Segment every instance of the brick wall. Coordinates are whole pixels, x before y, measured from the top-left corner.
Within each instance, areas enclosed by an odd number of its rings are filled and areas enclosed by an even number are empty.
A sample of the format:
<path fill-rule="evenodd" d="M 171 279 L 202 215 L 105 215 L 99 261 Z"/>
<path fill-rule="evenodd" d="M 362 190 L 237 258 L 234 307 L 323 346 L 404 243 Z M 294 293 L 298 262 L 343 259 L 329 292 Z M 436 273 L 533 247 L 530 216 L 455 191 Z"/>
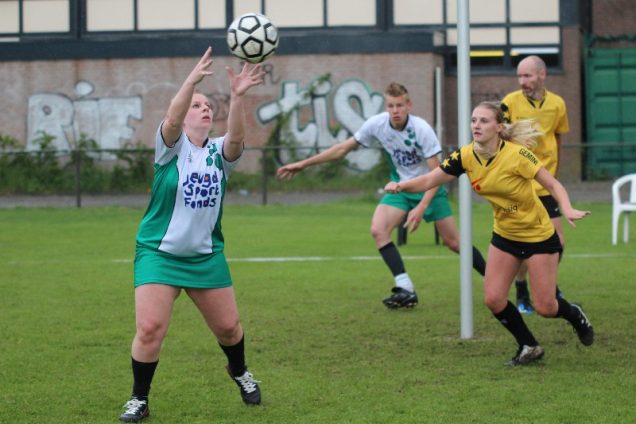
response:
<path fill-rule="evenodd" d="M 547 88 L 563 97 L 567 105 L 570 128 L 570 132 L 563 137 L 563 142 L 565 147 L 562 151 L 562 160 L 560 165 L 559 176 L 563 181 L 579 181 L 581 174 L 581 153 L 579 149 L 567 148 L 568 145 L 578 144 L 582 142 L 582 106 L 581 56 L 582 40 L 578 28 L 564 28 L 563 33 L 563 71 L 558 73 L 549 73 L 545 83 Z M 471 101 L 473 105 L 485 100 L 499 100 L 509 92 L 519 90 L 515 71 L 511 70 L 509 75 L 497 76 L 472 76 L 471 81 Z M 446 83 L 445 132 L 447 136 L 444 142 L 448 145 L 457 145 L 457 77 L 446 77 Z M 470 115 L 463 124 L 469 125 Z"/>
<path fill-rule="evenodd" d="M 123 59 L 113 60 L 5 62 L 0 66 L 0 86 L 4 87 L 0 100 L 0 134 L 13 136 L 26 145 L 39 128 L 58 136 L 58 148 L 68 147 L 67 135 L 85 132 L 104 148 L 120 148 L 126 143 L 152 145 L 156 129 L 171 98 L 196 61 L 195 57 L 164 59 Z M 304 146 L 329 145 L 349 135 L 364 118 L 377 111 L 378 98 L 389 81 L 400 81 L 409 88 L 414 103 L 413 112 L 434 124 L 434 68 L 443 66 L 442 58 L 432 53 L 408 54 L 275 56 L 265 64 L 267 72 L 265 85 L 253 89 L 246 101 L 248 126 L 246 146 L 263 146 L 274 128 L 272 113 L 276 101 L 289 99 L 290 94 L 307 89 L 317 78 L 330 73 L 329 83 L 319 88 L 312 99 L 300 108 L 294 127 Z M 565 136 L 561 177 L 565 180 L 579 180 L 581 151 L 566 146 L 583 142 L 582 33 L 579 27 L 565 27 L 563 31 L 563 71 L 548 74 L 547 87 L 563 96 L 568 107 L 571 132 Z M 592 26 L 595 35 L 614 36 L 636 33 L 636 0 L 591 0 Z M 200 87 L 210 97 L 215 108 L 215 134 L 224 134 L 229 94 L 224 66 L 239 67 L 238 61 L 225 57 L 215 59 L 215 74 Z M 471 80 L 471 104 L 488 99 L 494 100 L 517 88 L 515 73 L 512 69 L 508 75 L 473 76 Z M 457 145 L 457 106 L 456 77 L 448 76 L 444 78 L 443 105 L 444 140 L 447 145 Z M 238 168 L 245 171 L 258 172 L 260 155 L 250 152 Z"/>
<path fill-rule="evenodd" d="M 32 141 L 39 129 L 56 136 L 56 148 L 66 149 L 80 133 L 85 133 L 103 148 L 120 148 L 127 144 L 140 142 L 152 147 L 157 128 L 173 95 L 198 59 L 189 58 L 64 61 L 4 62 L 0 68 L 0 84 L 6 88 L 0 99 L 0 133 L 15 137 L 28 147 L 34 147 Z M 275 102 L 307 88 L 319 77 L 330 74 L 329 81 L 316 90 L 313 98 L 302 107 L 294 128 L 302 137 L 304 146 L 332 144 L 350 134 L 368 117 L 382 110 L 382 93 L 387 83 L 394 80 L 406 84 L 414 101 L 413 112 L 431 121 L 434 113 L 433 96 L 433 74 L 435 66 L 442 66 L 442 59 L 432 53 L 409 54 L 276 56 L 266 63 L 267 74 L 265 84 L 254 88 L 246 99 L 248 130 L 246 138 L 246 146 L 264 146 L 274 126 L 271 110 L 276 109 Z M 215 134 L 222 135 L 225 131 L 229 91 L 225 66 L 240 67 L 238 60 L 222 57 L 215 60 L 213 76 L 206 79 L 199 88 L 211 98 L 215 111 Z M 247 155 L 239 169 L 257 172 L 259 168 L 258 155 Z M 267 119 L 259 115 L 259 108 L 267 108 L 270 112 Z"/>
<path fill-rule="evenodd" d="M 601 36 L 615 36 L 627 34 L 636 35 L 636 1 L 632 0 L 592 0 L 592 22 L 593 34 Z"/>

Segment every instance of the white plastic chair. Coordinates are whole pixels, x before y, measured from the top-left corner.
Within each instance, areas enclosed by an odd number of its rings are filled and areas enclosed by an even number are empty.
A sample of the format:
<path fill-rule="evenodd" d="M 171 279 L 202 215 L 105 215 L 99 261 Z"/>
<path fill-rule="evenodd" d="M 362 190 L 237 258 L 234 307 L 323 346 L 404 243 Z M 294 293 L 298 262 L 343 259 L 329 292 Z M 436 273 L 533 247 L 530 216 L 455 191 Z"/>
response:
<path fill-rule="evenodd" d="M 617 245 L 617 237 L 620 214 L 624 212 L 623 233 L 623 242 L 627 244 L 629 237 L 629 217 L 631 212 L 636 212 L 636 174 L 628 174 L 616 180 L 612 186 L 612 197 L 613 201 L 612 216 L 612 244 Z M 621 186 L 630 183 L 629 192 L 629 196 L 626 202 L 621 199 Z"/>

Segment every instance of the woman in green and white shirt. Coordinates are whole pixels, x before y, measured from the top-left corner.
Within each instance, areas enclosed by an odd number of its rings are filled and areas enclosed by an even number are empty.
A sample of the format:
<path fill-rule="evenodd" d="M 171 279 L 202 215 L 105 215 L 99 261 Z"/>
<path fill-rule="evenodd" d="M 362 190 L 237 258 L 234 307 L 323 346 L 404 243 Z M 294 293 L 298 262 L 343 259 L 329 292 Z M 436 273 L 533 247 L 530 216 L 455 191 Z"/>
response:
<path fill-rule="evenodd" d="M 138 422 L 149 415 L 148 398 L 151 383 L 159 358 L 162 342 L 167 332 L 175 299 L 184 290 L 197 307 L 228 358 L 227 370 L 240 389 L 243 402 L 250 404 L 260 404 L 260 389 L 245 365 L 243 330 L 241 326 L 230 273 L 223 251 L 224 247 L 221 222 L 226 181 L 242 154 L 245 129 L 243 97 L 249 89 L 263 82 L 264 73 L 259 65 L 245 65 L 239 75 L 227 68 L 231 92 L 227 131 L 223 137 L 209 138 L 213 115 L 208 98 L 196 90 L 196 86 L 211 74 L 212 58 L 211 48 L 208 48 L 172 100 L 156 135 L 155 172 L 150 202 L 137 233 L 134 277 L 135 293 L 136 332 L 132 345 L 133 392 L 119 420 L 126 422 Z"/>

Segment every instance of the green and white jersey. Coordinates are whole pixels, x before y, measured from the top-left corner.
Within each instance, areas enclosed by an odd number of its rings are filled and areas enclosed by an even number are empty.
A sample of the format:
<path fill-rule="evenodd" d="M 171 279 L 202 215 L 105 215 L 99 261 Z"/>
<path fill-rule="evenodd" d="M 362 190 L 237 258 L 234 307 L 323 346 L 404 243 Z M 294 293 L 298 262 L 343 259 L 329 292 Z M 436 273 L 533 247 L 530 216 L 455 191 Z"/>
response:
<path fill-rule="evenodd" d="M 224 138 L 220 137 L 208 140 L 207 144 L 202 148 L 192 144 L 184 131 L 172 149 L 166 146 L 159 127 L 156 135 L 155 150 L 155 171 L 150 202 L 140 225 L 136 239 L 138 245 L 177 256 L 188 257 L 221 252 L 224 246 L 221 228 L 222 207 L 227 179 L 239 160 L 228 162 L 222 155 Z"/>
<path fill-rule="evenodd" d="M 429 124 L 423 119 L 413 115 L 408 115 L 405 127 L 400 131 L 391 127 L 389 113 L 383 112 L 368 119 L 354 135 L 355 140 L 364 147 L 370 147 L 373 140 L 377 139 L 382 146 L 391 164 L 391 180 L 397 182 L 411 179 L 429 172 L 426 160 L 441 153 L 441 147 L 435 133 Z"/>

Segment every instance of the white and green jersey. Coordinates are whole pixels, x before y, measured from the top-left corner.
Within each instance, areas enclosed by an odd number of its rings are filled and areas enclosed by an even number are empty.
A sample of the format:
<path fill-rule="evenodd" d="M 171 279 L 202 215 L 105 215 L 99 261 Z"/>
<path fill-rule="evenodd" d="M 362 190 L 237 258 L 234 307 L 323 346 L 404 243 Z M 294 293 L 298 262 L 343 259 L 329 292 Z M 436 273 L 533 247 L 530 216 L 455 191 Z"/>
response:
<path fill-rule="evenodd" d="M 411 179 L 429 172 L 426 160 L 441 153 L 441 147 L 435 133 L 429 124 L 423 119 L 413 115 L 408 115 L 405 127 L 400 131 L 391 127 L 389 113 L 383 112 L 368 119 L 354 135 L 355 140 L 364 147 L 370 147 L 373 140 L 377 139 L 382 146 L 391 164 L 391 179 L 397 182 Z"/>
<path fill-rule="evenodd" d="M 209 139 L 205 147 L 199 147 L 191 143 L 184 131 L 171 149 L 164 144 L 160 126 L 157 132 L 155 144 L 155 171 L 150 202 L 140 225 L 136 239 L 138 245 L 178 256 L 189 257 L 221 252 L 223 248 L 223 237 L 221 229 L 222 206 L 228 176 L 239 161 L 229 162 L 222 156 L 224 137 Z"/>

